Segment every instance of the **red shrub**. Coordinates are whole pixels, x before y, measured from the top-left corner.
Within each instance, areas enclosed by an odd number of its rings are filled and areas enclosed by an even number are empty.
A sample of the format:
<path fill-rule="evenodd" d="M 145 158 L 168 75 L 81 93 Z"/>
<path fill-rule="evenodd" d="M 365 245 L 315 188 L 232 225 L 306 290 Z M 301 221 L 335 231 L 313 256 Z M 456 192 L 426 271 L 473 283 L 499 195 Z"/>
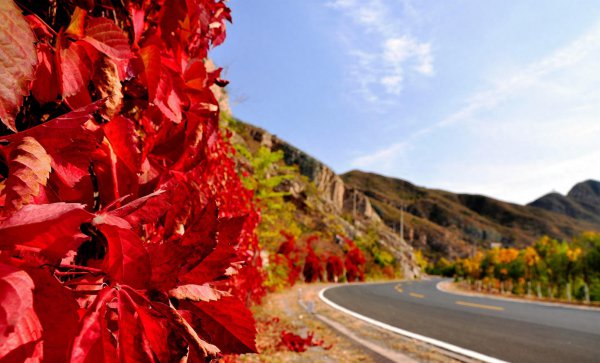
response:
<path fill-rule="evenodd" d="M 320 259 L 316 254 L 313 249 L 312 244 L 317 238 L 316 236 L 310 236 L 307 240 L 306 245 L 307 253 L 304 264 L 303 273 L 305 281 L 310 283 L 318 281 L 323 279 L 323 266 Z"/>
<path fill-rule="evenodd" d="M 344 271 L 344 264 L 341 258 L 335 255 L 332 255 L 327 258 L 326 263 L 327 280 L 330 282 L 337 282 L 339 278 L 343 275 Z"/>
<path fill-rule="evenodd" d="M 355 245 L 353 241 L 346 239 L 348 249 L 346 255 L 345 260 L 345 264 L 347 281 L 352 282 L 357 280 L 364 281 L 364 267 L 366 260 L 362 251 Z"/>
<path fill-rule="evenodd" d="M 285 257 L 288 269 L 288 276 L 287 281 L 289 286 L 293 286 L 298 280 L 300 276 L 301 268 L 299 253 L 298 249 L 296 245 L 296 240 L 294 236 L 284 231 L 280 231 L 280 234 L 286 239 L 280 246 L 277 253 L 281 254 Z"/>

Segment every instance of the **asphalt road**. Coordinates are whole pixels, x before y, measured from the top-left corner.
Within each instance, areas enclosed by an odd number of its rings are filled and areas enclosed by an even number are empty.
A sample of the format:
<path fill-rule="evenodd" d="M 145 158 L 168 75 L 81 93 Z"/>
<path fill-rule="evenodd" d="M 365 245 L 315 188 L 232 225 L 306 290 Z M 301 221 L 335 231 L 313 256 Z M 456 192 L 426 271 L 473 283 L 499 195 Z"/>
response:
<path fill-rule="evenodd" d="M 375 284 L 343 285 L 329 289 L 323 294 L 326 298 L 347 309 L 398 328 L 445 342 L 495 358 L 512 362 L 600 362 L 600 311 L 536 304 L 514 302 L 487 298 L 456 295 L 437 290 L 436 285 L 441 279 Z"/>

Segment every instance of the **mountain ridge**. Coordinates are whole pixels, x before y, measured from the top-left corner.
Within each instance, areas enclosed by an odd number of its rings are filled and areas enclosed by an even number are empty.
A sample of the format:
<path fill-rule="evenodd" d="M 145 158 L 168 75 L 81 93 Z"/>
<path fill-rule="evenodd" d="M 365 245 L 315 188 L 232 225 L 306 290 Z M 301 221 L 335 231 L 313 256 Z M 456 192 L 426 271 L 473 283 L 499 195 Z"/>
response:
<path fill-rule="evenodd" d="M 578 183 L 573 186 L 566 195 L 555 192 L 549 193 L 535 200 L 527 205 L 555 212 L 577 219 L 582 219 L 600 225 L 600 182 L 592 179 L 589 179 Z"/>
<path fill-rule="evenodd" d="M 367 195 L 376 211 L 388 226 L 397 226 L 400 222 L 400 210 L 404 208 L 404 238 L 415 247 L 424 249 L 434 256 L 459 257 L 472 253 L 474 248 L 488 248 L 493 244 L 515 247 L 523 247 L 530 244 L 543 235 L 561 239 L 569 238 L 588 230 L 600 230 L 600 221 L 596 222 L 566 215 L 540 205 L 520 205 L 477 194 L 454 193 L 438 189 L 431 189 L 418 186 L 404 180 L 356 170 L 340 175 L 347 184 L 357 188 Z M 600 197 L 600 188 L 578 188 L 583 199 L 590 194 Z"/>

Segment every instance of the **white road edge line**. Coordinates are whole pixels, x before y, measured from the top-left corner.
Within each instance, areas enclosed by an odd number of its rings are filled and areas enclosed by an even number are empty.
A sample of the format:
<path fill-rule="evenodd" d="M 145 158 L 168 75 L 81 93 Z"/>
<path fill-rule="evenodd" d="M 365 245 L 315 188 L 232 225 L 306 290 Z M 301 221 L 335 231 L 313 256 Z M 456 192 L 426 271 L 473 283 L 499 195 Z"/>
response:
<path fill-rule="evenodd" d="M 473 351 L 463 348 L 435 339 L 411 332 L 395 327 L 354 312 L 335 303 L 325 297 L 324 292 L 329 289 L 338 287 L 340 286 L 333 286 L 322 289 L 319 293 L 319 298 L 324 302 L 333 308 L 343 312 L 356 318 L 392 332 L 427 343 L 446 350 L 468 357 L 489 363 L 508 363 L 505 361 L 495 358 Z"/>

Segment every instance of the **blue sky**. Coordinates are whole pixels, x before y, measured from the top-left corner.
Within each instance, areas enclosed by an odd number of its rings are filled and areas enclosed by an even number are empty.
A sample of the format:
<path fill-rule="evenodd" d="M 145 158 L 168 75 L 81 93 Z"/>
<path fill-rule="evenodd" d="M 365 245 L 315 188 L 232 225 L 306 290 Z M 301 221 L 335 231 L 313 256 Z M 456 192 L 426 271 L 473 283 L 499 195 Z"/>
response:
<path fill-rule="evenodd" d="M 526 203 L 554 189 L 565 194 L 574 183 L 587 179 L 600 179 L 600 5 L 597 1 L 387 0 L 230 0 L 234 22 L 229 28 L 226 43 L 211 53 L 215 62 L 226 69 L 233 112 L 238 118 L 263 127 L 321 160 L 340 173 L 354 168 L 397 177 L 428 187 L 487 195 L 512 202 Z"/>

